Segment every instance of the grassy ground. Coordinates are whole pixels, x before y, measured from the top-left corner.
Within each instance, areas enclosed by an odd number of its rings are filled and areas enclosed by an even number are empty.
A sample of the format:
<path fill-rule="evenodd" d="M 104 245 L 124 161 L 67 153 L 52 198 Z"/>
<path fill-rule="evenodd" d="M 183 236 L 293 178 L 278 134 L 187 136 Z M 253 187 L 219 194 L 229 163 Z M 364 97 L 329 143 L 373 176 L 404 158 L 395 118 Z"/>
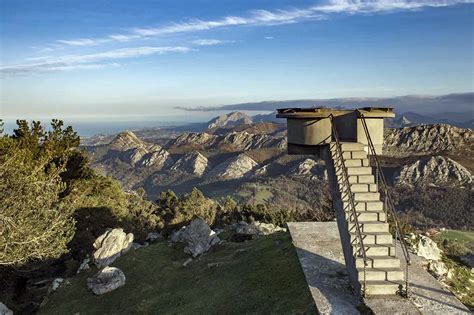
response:
<path fill-rule="evenodd" d="M 285 232 L 242 243 L 227 242 L 212 249 L 206 254 L 195 260 L 186 267 L 181 266 L 188 257 L 181 246 L 169 246 L 167 241 L 163 241 L 135 251 L 131 251 L 117 260 L 113 265 L 123 270 L 127 278 L 127 285 L 101 296 L 95 296 L 86 289 L 86 278 L 94 274 L 96 270 L 81 274 L 71 280 L 71 285 L 61 288 L 50 296 L 39 313 L 46 314 L 128 314 L 132 313 L 189 314 L 296 314 L 315 313 L 316 309 L 307 286 L 289 235 Z"/>
<path fill-rule="evenodd" d="M 474 232 L 467 231 L 453 230 L 445 230 L 447 231 L 441 233 L 441 236 L 447 239 L 452 240 L 457 240 L 461 242 L 465 242 L 470 243 L 474 242 Z"/>

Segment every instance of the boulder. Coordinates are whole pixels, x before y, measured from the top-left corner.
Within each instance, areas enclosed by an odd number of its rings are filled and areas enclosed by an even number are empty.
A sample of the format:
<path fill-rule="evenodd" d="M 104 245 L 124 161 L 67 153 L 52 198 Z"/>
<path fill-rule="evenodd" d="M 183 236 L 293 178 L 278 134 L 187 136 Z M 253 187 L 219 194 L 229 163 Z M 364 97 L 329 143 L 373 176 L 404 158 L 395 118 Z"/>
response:
<path fill-rule="evenodd" d="M 123 272 L 119 269 L 115 267 L 106 267 L 101 270 L 93 277 L 87 279 L 87 285 L 88 289 L 92 291 L 94 294 L 99 295 L 112 291 L 126 284 L 126 278 Z"/>
<path fill-rule="evenodd" d="M 434 241 L 427 237 L 422 235 L 419 240 L 414 249 L 416 254 L 427 259 L 437 261 L 441 259 L 441 254 L 442 252 Z"/>
<path fill-rule="evenodd" d="M 10 310 L 6 305 L 1 302 L 0 303 L 0 315 L 13 315 L 13 311 Z"/>
<path fill-rule="evenodd" d="M 116 259 L 131 248 L 134 237 L 132 233 L 127 234 L 120 228 L 110 229 L 96 239 L 93 245 L 96 250 L 93 255 L 94 260 L 95 264 L 98 268 L 102 268 L 109 265 Z"/>
<path fill-rule="evenodd" d="M 197 218 L 192 221 L 188 226 L 184 227 L 172 235 L 171 240 L 173 242 L 181 242 L 185 244 L 184 252 L 190 254 L 194 257 L 198 256 L 206 252 L 214 245 L 221 241 L 214 232 L 213 232 L 209 226 L 203 219 Z"/>

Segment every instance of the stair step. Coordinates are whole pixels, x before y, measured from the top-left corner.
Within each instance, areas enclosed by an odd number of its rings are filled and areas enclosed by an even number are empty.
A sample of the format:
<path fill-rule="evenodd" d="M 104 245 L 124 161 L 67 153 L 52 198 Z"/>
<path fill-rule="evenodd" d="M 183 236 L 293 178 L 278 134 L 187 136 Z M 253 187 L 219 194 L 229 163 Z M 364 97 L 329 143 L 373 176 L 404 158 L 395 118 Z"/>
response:
<path fill-rule="evenodd" d="M 369 161 L 366 157 L 365 159 L 345 159 L 344 163 L 346 167 L 369 167 Z"/>
<path fill-rule="evenodd" d="M 404 282 L 402 281 L 389 281 L 386 280 L 382 281 L 366 281 L 366 294 L 369 295 L 373 296 L 378 295 L 393 295 L 397 293 L 400 289 L 400 286 L 404 287 Z"/>
<path fill-rule="evenodd" d="M 399 258 L 391 256 L 367 256 L 368 264 L 367 268 L 399 268 L 400 266 L 400 262 Z M 356 268 L 363 268 L 364 264 L 363 258 L 356 258 Z"/>
<path fill-rule="evenodd" d="M 341 147 L 343 151 L 359 151 L 364 150 L 364 144 L 356 142 L 341 142 Z"/>
<path fill-rule="evenodd" d="M 377 185 L 375 184 L 359 184 L 355 183 L 357 184 L 351 184 L 351 190 L 353 193 L 360 192 L 377 192 Z"/>
<path fill-rule="evenodd" d="M 365 244 L 364 242 L 364 244 L 366 255 L 373 256 L 387 256 L 394 257 L 395 255 L 395 246 L 392 244 Z M 353 249 L 353 253 L 355 254 L 359 252 L 358 247 L 359 246 L 354 246 Z"/>
<path fill-rule="evenodd" d="M 376 221 L 373 222 L 369 221 L 359 221 L 359 225 L 361 226 L 361 231 L 362 233 L 381 232 L 389 232 L 389 224 L 384 222 Z M 349 223 L 349 231 L 350 233 L 354 233 L 356 232 L 356 228 L 354 223 Z"/>
<path fill-rule="evenodd" d="M 349 176 L 354 175 L 372 175 L 372 168 L 370 167 L 347 167 L 347 173 Z"/>
<path fill-rule="evenodd" d="M 357 201 L 380 201 L 380 193 L 376 192 L 369 192 L 365 193 L 361 192 L 356 192 L 358 193 L 354 193 L 354 200 Z"/>
<path fill-rule="evenodd" d="M 373 175 L 371 174 L 368 174 L 364 175 L 349 175 L 348 181 L 352 184 L 352 183 L 371 184 L 375 184 L 375 179 Z M 338 176 L 338 183 L 342 182 L 342 180 L 341 176 Z"/>
<path fill-rule="evenodd" d="M 356 213 L 358 221 L 376 221 L 385 222 L 386 220 L 386 214 L 382 211 L 361 211 Z M 345 211 L 345 219 L 353 223 L 354 219 L 351 211 L 347 211 L 346 213 Z"/>
<path fill-rule="evenodd" d="M 358 211 L 383 211 L 383 202 L 379 201 L 356 201 L 355 204 L 355 210 Z M 343 201 L 343 207 L 345 211 L 351 211 L 351 204 L 347 201 Z"/>
<path fill-rule="evenodd" d="M 382 281 L 386 280 L 391 281 L 404 281 L 404 272 L 399 268 L 365 268 L 365 281 Z M 364 268 L 357 268 L 359 282 L 364 280 Z"/>
<path fill-rule="evenodd" d="M 393 243 L 393 237 L 390 233 L 384 232 L 374 232 L 370 233 L 364 233 L 363 235 L 363 239 L 364 245 L 376 244 L 387 245 L 392 245 Z M 357 234 L 355 233 L 350 233 L 351 242 L 356 242 L 357 240 Z"/>
<path fill-rule="evenodd" d="M 342 154 L 344 159 L 367 159 L 368 155 L 366 151 L 361 150 L 359 151 L 343 151 L 343 153 Z M 333 159 L 336 156 L 337 156 L 337 152 L 334 152 L 336 155 L 333 155 Z"/>
<path fill-rule="evenodd" d="M 380 193 L 376 192 L 353 192 L 353 195 L 354 201 L 380 201 Z M 348 201 L 349 199 L 349 195 L 346 193 L 342 193 L 342 200 L 344 201 Z"/>

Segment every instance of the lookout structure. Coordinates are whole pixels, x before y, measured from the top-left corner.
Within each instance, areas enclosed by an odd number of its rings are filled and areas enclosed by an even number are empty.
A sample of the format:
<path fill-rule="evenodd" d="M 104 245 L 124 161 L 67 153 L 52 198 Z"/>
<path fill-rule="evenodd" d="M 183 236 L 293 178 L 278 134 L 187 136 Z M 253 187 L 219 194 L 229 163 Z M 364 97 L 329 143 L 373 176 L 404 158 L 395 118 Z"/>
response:
<path fill-rule="evenodd" d="M 316 108 L 286 108 L 278 110 L 277 118 L 287 118 L 288 154 L 314 154 L 324 159 L 327 167 L 331 194 L 339 231 L 347 271 L 355 292 L 363 296 L 372 295 L 393 295 L 397 293 L 408 296 L 408 267 L 410 260 L 408 250 L 400 230 L 393 202 L 377 155 L 382 153 L 384 126 L 384 119 L 394 117 L 393 108 L 367 107 L 351 110 L 332 109 L 323 107 Z M 400 258 L 404 258 L 406 268 L 402 270 Z M 397 253 L 397 239 L 400 243 L 401 253 Z M 394 236 L 389 232 L 394 230 Z"/>

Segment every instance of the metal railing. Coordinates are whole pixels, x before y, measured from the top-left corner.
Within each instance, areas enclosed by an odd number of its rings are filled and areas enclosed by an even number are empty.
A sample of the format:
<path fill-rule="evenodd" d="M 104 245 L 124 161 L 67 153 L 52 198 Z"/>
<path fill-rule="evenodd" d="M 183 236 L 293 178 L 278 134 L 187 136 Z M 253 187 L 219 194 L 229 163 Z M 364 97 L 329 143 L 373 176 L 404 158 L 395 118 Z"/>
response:
<path fill-rule="evenodd" d="M 411 262 L 407 244 L 401 232 L 398 218 L 395 211 L 395 207 L 389 191 L 386 179 L 382 170 L 381 164 L 376 153 L 374 144 L 373 144 L 368 128 L 364 115 L 359 111 L 359 115 L 361 119 L 362 125 L 364 129 L 369 149 L 369 158 L 372 157 L 375 162 L 376 172 L 376 176 L 377 188 L 383 193 L 384 199 L 384 210 L 386 218 L 390 215 L 393 221 L 393 225 L 395 228 L 395 238 L 399 239 L 401 248 L 405 259 L 406 264 L 405 275 L 405 296 L 408 297 L 409 288 L 408 285 L 408 267 Z M 396 243 L 395 245 L 395 251 L 396 249 Z"/>
<path fill-rule="evenodd" d="M 338 133 L 334 123 L 334 116 L 331 114 L 329 117 L 331 124 L 332 132 L 335 142 L 337 154 L 338 154 L 342 177 L 342 185 L 343 189 L 340 189 L 342 198 L 342 194 L 346 193 L 348 197 L 349 204 L 351 211 L 351 218 L 353 218 L 356 231 L 356 236 L 359 243 L 359 247 L 358 251 L 357 256 L 363 258 L 363 283 L 362 296 L 365 297 L 366 291 L 366 268 L 368 264 L 365 246 L 364 247 L 361 229 L 359 223 L 358 218 L 355 206 L 354 196 L 351 190 L 348 173 L 343 155 L 342 146 L 339 140 Z M 335 173 L 336 171 L 336 164 L 335 167 Z"/>

